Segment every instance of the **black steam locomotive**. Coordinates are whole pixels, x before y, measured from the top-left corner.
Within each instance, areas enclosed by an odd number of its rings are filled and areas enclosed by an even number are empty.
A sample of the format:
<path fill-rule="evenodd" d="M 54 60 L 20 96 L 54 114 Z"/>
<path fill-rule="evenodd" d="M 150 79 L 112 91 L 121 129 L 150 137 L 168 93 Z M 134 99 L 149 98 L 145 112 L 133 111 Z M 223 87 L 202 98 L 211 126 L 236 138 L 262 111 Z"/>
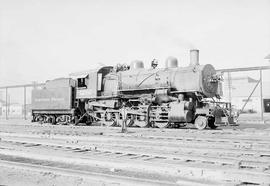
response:
<path fill-rule="evenodd" d="M 178 62 L 176 58 L 170 56 L 166 61 L 166 68 L 158 68 L 155 59 L 152 63 L 152 68 L 146 70 L 142 61 L 133 61 L 130 65 L 106 66 L 93 70 L 70 74 L 70 78 L 65 78 L 48 81 L 42 89 L 34 89 L 32 93 L 32 109 L 33 121 L 49 122 L 55 124 L 61 124 L 72 123 L 77 124 L 83 122 L 89 125 L 94 122 L 98 122 L 108 126 L 117 126 L 124 122 L 129 126 L 146 127 L 157 127 L 161 128 L 170 127 L 179 127 L 184 126 L 188 123 L 193 123 L 199 130 L 208 127 L 214 130 L 221 122 L 232 123 L 234 118 L 231 116 L 230 103 L 218 102 L 221 76 L 217 74 L 213 66 L 209 64 L 205 65 L 199 65 L 199 50 L 190 50 L 190 65 L 186 67 L 178 67 Z"/>

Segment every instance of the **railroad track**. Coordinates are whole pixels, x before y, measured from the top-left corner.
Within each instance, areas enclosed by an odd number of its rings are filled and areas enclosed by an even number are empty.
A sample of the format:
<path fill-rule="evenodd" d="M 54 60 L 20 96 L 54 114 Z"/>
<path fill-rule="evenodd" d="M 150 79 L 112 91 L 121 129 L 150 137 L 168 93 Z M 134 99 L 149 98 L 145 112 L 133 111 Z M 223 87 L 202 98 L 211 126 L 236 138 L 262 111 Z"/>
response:
<path fill-rule="evenodd" d="M 185 178 L 173 176 L 169 174 L 161 174 L 155 171 L 158 165 L 150 165 L 150 162 L 145 165 L 140 165 L 134 170 L 130 169 L 130 166 L 134 168 L 135 167 L 134 163 L 128 164 L 125 162 L 114 161 L 120 153 L 114 153 L 114 158 L 112 152 L 87 149 L 80 148 L 72 146 L 51 145 L 47 145 L 38 143 L 32 143 L 8 141 L 2 140 L 0 146 L 1 150 L 0 157 L 0 166 L 4 166 L 2 164 L 3 160 L 8 166 L 10 161 L 12 166 L 19 164 L 18 166 L 27 167 L 37 167 L 38 171 L 46 171 L 46 168 L 54 172 L 60 168 L 63 175 L 63 172 L 69 171 L 80 175 L 82 172 L 92 179 L 93 175 L 99 175 L 100 180 L 108 179 L 109 184 L 111 182 L 126 185 L 195 185 L 207 185 L 211 184 L 216 185 L 216 182 L 213 182 L 201 180 L 192 180 Z M 65 156 L 59 156 L 58 152 L 63 155 L 65 151 Z M 172 168 L 168 166 L 167 170 L 172 170 Z M 46 152 L 46 155 L 39 152 Z M 47 154 L 51 154 L 53 151 L 54 156 Z M 19 149 L 14 146 L 20 147 Z M 144 169 L 147 168 L 147 171 Z"/>
<path fill-rule="evenodd" d="M 136 178 L 129 176 L 121 176 L 111 173 L 113 172 L 107 173 L 102 173 L 97 171 L 93 171 L 93 167 L 80 166 L 80 167 L 69 164 L 62 163 L 50 161 L 39 160 L 35 160 L 27 158 L 10 156 L 5 156 L 1 155 L 0 166 L 1 167 L 16 169 L 29 170 L 39 173 L 42 172 L 44 175 L 44 172 L 49 174 L 53 174 L 56 176 L 65 176 L 68 178 L 73 177 L 83 179 L 85 183 L 93 185 L 141 185 L 151 186 L 160 185 L 177 185 L 181 182 L 175 183 L 167 181 L 149 179 L 145 178 Z M 207 185 L 205 184 L 197 183 L 193 181 L 187 180 L 183 180 L 180 184 L 187 185 L 197 184 L 202 185 Z M 67 182 L 66 185 L 70 185 Z"/>
<path fill-rule="evenodd" d="M 235 131 L 226 132 L 214 131 L 209 131 L 205 132 L 199 131 L 189 131 L 183 130 L 175 132 L 169 130 L 165 130 L 166 134 L 164 135 L 160 135 L 154 134 L 161 131 L 159 130 L 151 130 L 148 134 L 147 132 L 143 133 L 140 130 L 138 131 L 135 130 L 134 133 L 123 134 L 117 133 L 115 129 L 101 128 L 97 128 L 104 132 L 82 131 L 75 131 L 79 128 L 64 128 L 64 130 L 60 130 L 56 128 L 46 128 L 43 130 L 30 130 L 25 133 L 41 136 L 76 136 L 76 138 L 84 139 L 84 135 L 88 140 L 91 136 L 95 136 L 102 135 L 106 140 L 110 136 L 112 140 L 116 138 L 124 138 L 130 140 L 134 139 L 137 140 L 141 140 L 145 141 L 149 140 L 154 141 L 152 140 L 164 141 L 169 143 L 177 141 L 177 143 L 182 143 L 182 145 L 187 145 L 190 143 L 198 142 L 202 146 L 206 145 L 208 148 L 210 143 L 214 146 L 222 144 L 225 149 L 225 145 L 229 148 L 232 147 L 236 147 L 250 149 L 251 147 L 254 149 L 269 148 L 270 136 L 270 132 L 264 133 L 250 133 Z M 11 130 L 7 132 L 14 133 Z M 169 131 L 169 137 L 167 136 Z M 17 132 L 15 135 L 19 135 Z"/>
<path fill-rule="evenodd" d="M 158 137 L 162 137 L 168 139 L 181 136 L 211 138 L 207 135 L 214 135 L 214 137 L 219 138 L 240 139 L 261 140 L 262 138 L 269 139 L 270 133 L 270 128 L 264 130 L 248 129 L 241 130 L 237 129 L 213 130 L 206 130 L 200 131 L 189 129 L 165 129 L 143 128 L 130 128 L 131 133 L 135 133 L 132 135 L 140 137 L 144 135 L 149 136 L 154 135 Z M 67 126 L 45 125 L 40 125 L 29 123 L 30 124 L 22 125 L 16 124 L 4 125 L 0 126 L 0 130 L 3 132 L 11 132 L 38 133 L 71 135 L 93 135 L 96 133 L 101 132 L 105 134 L 107 133 L 113 132 L 113 135 L 122 135 L 117 133 L 117 131 L 121 131 L 116 127 L 98 127 L 94 126 L 90 127 Z M 162 135 L 164 131 L 164 135 Z"/>
<path fill-rule="evenodd" d="M 130 172 L 131 175 L 139 173 L 143 175 L 152 175 L 152 177 L 162 177 L 162 175 L 166 175 L 170 177 L 170 183 L 175 184 L 186 179 L 194 181 L 198 183 L 207 181 L 207 184 L 262 184 L 269 185 L 270 181 L 270 154 L 268 133 L 265 133 L 260 139 L 253 135 L 250 139 L 246 133 L 237 132 L 240 136 L 236 137 L 234 132 L 228 133 L 216 132 L 213 135 L 221 136 L 216 139 L 211 137 L 210 132 L 198 136 L 198 131 L 196 136 L 196 132 L 183 132 L 177 136 L 156 135 L 152 136 L 143 135 L 111 133 L 99 135 L 79 132 L 75 133 L 66 131 L 49 131 L 32 131 L 27 134 L 0 133 L 1 139 L 0 147 L 2 148 L 1 155 L 21 157 L 29 157 L 32 153 L 33 160 L 38 158 L 45 160 L 49 158 L 53 159 L 57 162 L 61 161 L 72 162 L 79 164 L 97 165 L 104 168 L 116 168 L 122 174 Z M 48 156 L 48 152 L 56 155 L 52 157 Z M 208 134 L 208 138 L 203 137 Z"/>

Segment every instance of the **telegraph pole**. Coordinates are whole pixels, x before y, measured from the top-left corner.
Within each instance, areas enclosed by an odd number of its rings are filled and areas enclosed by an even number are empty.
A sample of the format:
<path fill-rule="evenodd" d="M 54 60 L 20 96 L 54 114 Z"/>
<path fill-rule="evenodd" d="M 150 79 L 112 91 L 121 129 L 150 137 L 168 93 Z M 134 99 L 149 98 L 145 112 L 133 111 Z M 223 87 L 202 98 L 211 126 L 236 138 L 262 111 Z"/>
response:
<path fill-rule="evenodd" d="M 26 117 L 27 113 L 26 108 L 26 86 L 24 86 L 24 117 L 25 121 L 27 118 Z"/>
<path fill-rule="evenodd" d="M 8 120 L 8 88 L 6 88 L 6 120 Z"/>
<path fill-rule="evenodd" d="M 262 70 L 258 71 L 260 72 L 260 96 L 261 110 L 261 121 L 264 122 L 264 113 L 263 115 L 264 111 L 263 100 L 262 90 L 263 92 L 262 85 Z"/>

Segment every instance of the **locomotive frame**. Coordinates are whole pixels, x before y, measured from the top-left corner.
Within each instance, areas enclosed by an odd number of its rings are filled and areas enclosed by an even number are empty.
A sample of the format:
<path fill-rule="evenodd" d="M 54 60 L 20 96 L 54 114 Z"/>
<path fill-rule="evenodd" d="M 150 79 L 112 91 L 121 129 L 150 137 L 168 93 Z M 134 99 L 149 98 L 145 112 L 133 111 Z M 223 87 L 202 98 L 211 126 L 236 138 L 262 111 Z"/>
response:
<path fill-rule="evenodd" d="M 181 127 L 190 123 L 194 124 L 196 128 L 201 130 L 207 127 L 214 129 L 218 127 L 221 123 L 230 124 L 234 123 L 234 118 L 231 111 L 231 103 L 219 102 L 219 89 L 221 78 L 216 72 L 213 66 L 209 64 L 203 65 L 199 64 L 199 50 L 190 50 L 190 65 L 186 67 L 178 67 L 178 63 L 177 59 L 173 57 L 169 57 L 166 62 L 166 68 L 157 68 L 145 69 L 142 61 L 133 61 L 130 66 L 124 65 L 119 65 L 115 67 L 110 66 L 106 66 L 93 70 L 74 73 L 70 74 L 70 78 L 66 78 L 65 81 L 70 82 L 75 82 L 68 84 L 69 95 L 73 95 L 70 106 L 64 109 L 52 108 L 40 107 L 36 100 L 40 99 L 33 94 L 33 102 L 35 106 L 32 111 L 33 121 L 37 121 L 55 123 L 70 123 L 77 124 L 81 122 L 88 124 L 95 122 L 108 126 L 118 126 L 125 122 L 127 126 L 164 128 L 169 127 Z M 44 90 L 33 90 L 39 92 L 49 91 L 52 89 L 60 91 L 59 84 L 55 87 L 51 86 L 58 80 L 47 81 Z M 61 114 L 60 110 L 65 112 Z"/>

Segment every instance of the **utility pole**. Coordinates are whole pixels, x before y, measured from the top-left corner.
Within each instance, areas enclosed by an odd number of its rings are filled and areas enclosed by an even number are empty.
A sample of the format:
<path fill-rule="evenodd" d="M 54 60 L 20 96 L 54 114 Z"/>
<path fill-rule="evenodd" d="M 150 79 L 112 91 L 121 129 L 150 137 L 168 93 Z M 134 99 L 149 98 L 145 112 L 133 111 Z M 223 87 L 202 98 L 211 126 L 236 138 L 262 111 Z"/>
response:
<path fill-rule="evenodd" d="M 263 92 L 262 83 L 262 70 L 258 71 L 260 72 L 260 96 L 261 110 L 261 121 L 264 122 L 264 112 L 263 99 L 262 90 Z"/>
<path fill-rule="evenodd" d="M 27 113 L 26 108 L 26 86 L 24 86 L 24 117 L 25 121 L 27 118 L 26 117 Z"/>
<path fill-rule="evenodd" d="M 8 120 L 8 88 L 6 86 L 6 120 Z"/>
<path fill-rule="evenodd" d="M 228 96 L 229 100 L 228 100 L 231 104 L 231 91 L 232 87 L 231 83 L 232 85 L 231 78 L 231 72 L 228 72 L 228 93 L 229 95 Z"/>

